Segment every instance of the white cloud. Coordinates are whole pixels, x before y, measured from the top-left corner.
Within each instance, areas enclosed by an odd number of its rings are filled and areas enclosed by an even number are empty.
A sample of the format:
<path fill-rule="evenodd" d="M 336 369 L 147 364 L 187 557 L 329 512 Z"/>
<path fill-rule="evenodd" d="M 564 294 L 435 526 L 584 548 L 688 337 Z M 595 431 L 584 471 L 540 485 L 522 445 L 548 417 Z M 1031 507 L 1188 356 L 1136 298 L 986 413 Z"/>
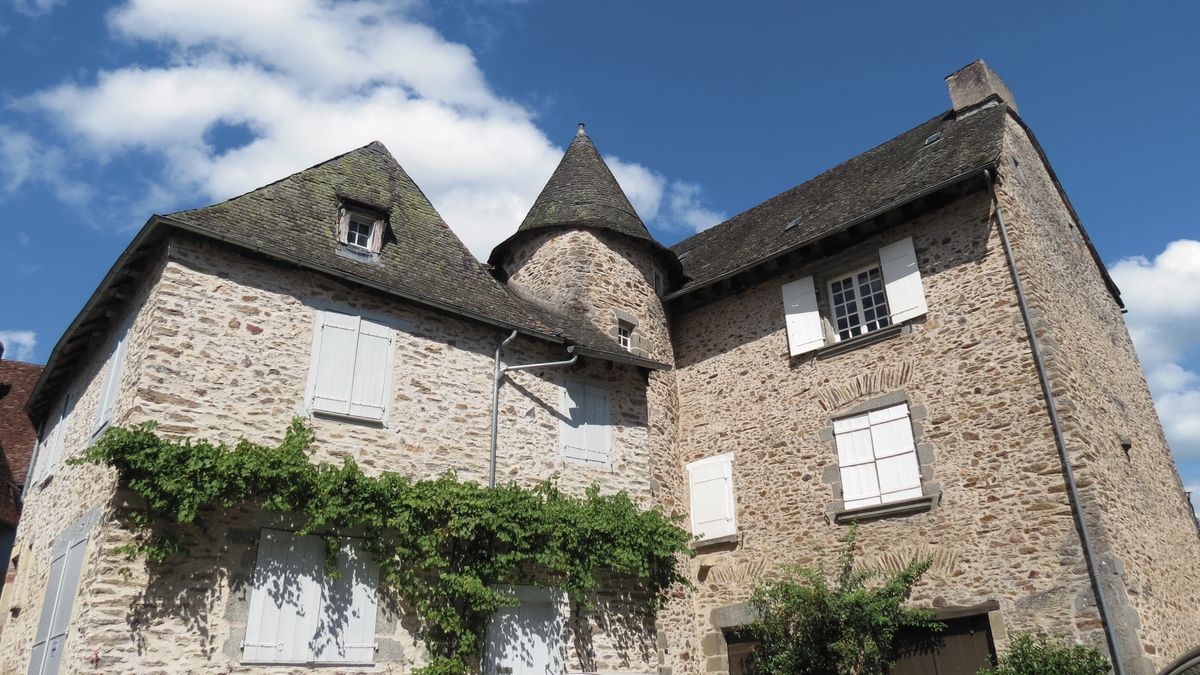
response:
<path fill-rule="evenodd" d="M 28 111 L 48 114 L 72 141 L 71 156 L 87 155 L 95 164 L 144 153 L 162 162 L 164 171 L 142 188 L 148 195 L 129 198 L 128 212 L 141 202 L 167 210 L 171 202 L 221 201 L 376 139 L 382 141 L 424 190 L 473 253 L 481 257 L 516 228 L 563 152 L 534 124 L 534 112 L 493 92 L 468 47 L 451 42 L 407 13 L 414 4 L 365 0 L 206 0 L 130 0 L 109 14 L 109 27 L 119 38 L 138 43 L 153 42 L 170 54 L 167 63 L 154 66 L 131 65 L 97 73 L 93 81 L 69 82 L 28 96 L 18 105 Z M 701 195 L 639 164 L 614 161 L 613 167 L 648 224 L 694 228 L 714 214 L 699 201 Z M 239 147 L 212 147 L 207 133 L 221 124 L 249 129 L 252 139 Z"/>
<path fill-rule="evenodd" d="M 663 175 L 639 164 L 627 163 L 616 156 L 607 161 L 611 170 L 640 216 L 647 222 L 652 222 L 664 229 L 686 235 L 690 235 L 708 228 L 724 220 L 725 215 L 708 207 L 704 202 L 702 188 L 697 184 L 676 180 L 669 180 Z"/>
<path fill-rule="evenodd" d="M 20 13 L 29 16 L 39 16 L 48 13 L 57 7 L 65 3 L 65 0 L 13 0 L 13 5 L 15 10 Z"/>
<path fill-rule="evenodd" d="M 11 194 L 23 186 L 29 179 L 33 171 L 36 154 L 37 143 L 30 135 L 5 125 L 0 125 L 0 195 Z"/>
<path fill-rule="evenodd" d="M 0 341 L 4 346 L 3 358 L 8 360 L 27 361 L 33 358 L 37 341 L 35 332 L 27 330 L 0 330 Z"/>
<path fill-rule="evenodd" d="M 1120 289 L 1128 309 L 1127 322 L 1142 362 L 1172 449 L 1181 457 L 1200 458 L 1200 372 L 1189 366 L 1192 358 L 1200 357 L 1200 241 L 1178 240 L 1171 243 L 1152 260 L 1139 256 L 1121 259 L 1109 269 Z"/>

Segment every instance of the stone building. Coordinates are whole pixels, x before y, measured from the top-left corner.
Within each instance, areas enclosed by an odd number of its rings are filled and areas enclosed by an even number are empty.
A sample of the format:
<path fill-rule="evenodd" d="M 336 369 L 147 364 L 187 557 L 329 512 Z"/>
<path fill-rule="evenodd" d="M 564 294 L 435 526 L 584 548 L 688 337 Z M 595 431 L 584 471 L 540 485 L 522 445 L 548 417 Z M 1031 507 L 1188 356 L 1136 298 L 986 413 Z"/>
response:
<path fill-rule="evenodd" d="M 1153 673 L 1200 642 L 1200 541 L 1122 316 L 1121 298 L 1009 91 L 987 66 L 977 61 L 947 78 L 953 109 L 670 249 L 652 238 L 582 127 L 524 221 L 482 266 L 473 258 L 386 149 L 376 142 L 221 204 L 149 219 L 56 346 L 29 403 L 42 431 L 15 551 L 21 561 L 0 646 L 2 672 L 292 672 L 319 665 L 405 674 L 425 660 L 410 618 L 376 605 L 368 571 L 346 589 L 348 620 L 333 634 L 315 634 L 305 618 L 323 615 L 321 575 L 305 573 L 311 541 L 293 536 L 294 521 L 245 507 L 215 514 L 185 533 L 191 555 L 166 566 L 131 563 L 113 549 L 131 539 L 117 517 L 126 497 L 106 469 L 64 463 L 110 425 L 154 420 L 168 434 L 273 443 L 296 414 L 315 428 L 317 462 L 353 456 L 364 469 L 430 477 L 452 468 L 462 480 L 488 480 L 493 359 L 500 344 L 507 365 L 572 360 L 569 365 L 511 372 L 499 393 L 497 480 L 531 484 L 556 474 L 571 492 L 592 484 L 683 516 L 697 539 L 686 569 L 696 588 L 680 589 L 652 626 L 621 621 L 616 605 L 585 612 L 557 594 L 523 588 L 521 607 L 499 615 L 483 672 L 737 673 L 749 647 L 739 637 L 754 581 L 784 565 L 829 561 L 851 522 L 859 522 L 862 557 L 887 569 L 927 555 L 934 563 L 912 600 L 948 620 L 952 650 L 910 656 L 898 671 L 961 672 L 1006 647 L 1013 631 L 1047 631 L 1118 654 L 1122 673 Z M 274 601 L 263 592 L 282 568 L 299 570 L 307 600 Z"/>
<path fill-rule="evenodd" d="M 22 508 L 21 496 L 24 489 L 32 452 L 38 433 L 24 406 L 42 370 L 41 366 L 3 358 L 4 344 L 0 342 L 0 556 L 0 562 L 6 569 L 5 577 L 0 582 L 0 593 L 15 571 L 9 563 Z M 0 615 L 0 626 L 3 626 L 4 617 Z"/>

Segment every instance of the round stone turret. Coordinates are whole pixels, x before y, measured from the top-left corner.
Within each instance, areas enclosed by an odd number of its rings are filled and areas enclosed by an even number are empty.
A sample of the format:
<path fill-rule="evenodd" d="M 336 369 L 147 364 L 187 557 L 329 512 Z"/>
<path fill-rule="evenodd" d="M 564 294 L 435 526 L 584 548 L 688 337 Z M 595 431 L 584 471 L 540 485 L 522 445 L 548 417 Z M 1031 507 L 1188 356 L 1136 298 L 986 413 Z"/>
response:
<path fill-rule="evenodd" d="M 661 296 L 682 279 L 681 266 L 672 252 L 654 240 L 581 125 L 566 153 L 516 233 L 495 248 L 488 260 L 502 280 L 523 297 L 588 320 L 633 354 L 673 364 L 671 344 Z"/>

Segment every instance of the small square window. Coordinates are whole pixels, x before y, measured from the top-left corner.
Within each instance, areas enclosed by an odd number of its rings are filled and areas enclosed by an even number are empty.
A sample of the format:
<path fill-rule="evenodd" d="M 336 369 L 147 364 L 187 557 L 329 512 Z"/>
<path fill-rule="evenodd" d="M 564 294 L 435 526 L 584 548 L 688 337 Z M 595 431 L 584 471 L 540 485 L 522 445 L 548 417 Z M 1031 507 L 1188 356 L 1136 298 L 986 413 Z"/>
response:
<path fill-rule="evenodd" d="M 347 232 L 347 244 L 353 246 L 364 249 L 369 249 L 374 224 L 352 216 Z"/>
<path fill-rule="evenodd" d="M 619 345 L 626 350 L 631 350 L 631 338 L 633 330 L 632 324 L 624 321 L 619 321 L 617 329 L 617 337 Z"/>
<path fill-rule="evenodd" d="M 874 266 L 843 277 L 836 278 L 829 283 L 831 319 L 839 341 L 868 333 L 891 325 L 891 316 L 889 311 L 882 273 L 880 266 Z"/>

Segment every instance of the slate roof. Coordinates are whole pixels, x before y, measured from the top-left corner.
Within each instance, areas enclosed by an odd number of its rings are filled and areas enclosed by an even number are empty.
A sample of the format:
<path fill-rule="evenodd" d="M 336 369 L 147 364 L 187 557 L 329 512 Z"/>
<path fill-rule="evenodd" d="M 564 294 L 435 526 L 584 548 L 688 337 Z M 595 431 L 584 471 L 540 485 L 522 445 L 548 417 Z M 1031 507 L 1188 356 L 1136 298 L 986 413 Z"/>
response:
<path fill-rule="evenodd" d="M 889 210 L 937 187 L 949 184 L 996 161 L 1001 150 L 1007 105 L 999 102 L 956 120 L 953 110 L 938 116 L 873 149 L 863 153 L 724 222 L 676 244 L 671 249 L 679 256 L 688 282 L 676 293 L 685 293 L 780 252 L 822 238 L 868 216 Z M 941 139 L 927 145 L 925 140 L 940 131 Z"/>
<path fill-rule="evenodd" d="M 646 243 L 660 260 L 676 286 L 682 282 L 682 269 L 674 254 L 651 236 L 581 123 L 576 134 L 553 173 L 515 233 L 495 247 L 489 257 L 489 264 L 502 269 L 506 252 L 530 233 L 548 229 L 585 227 L 613 232 Z"/>

